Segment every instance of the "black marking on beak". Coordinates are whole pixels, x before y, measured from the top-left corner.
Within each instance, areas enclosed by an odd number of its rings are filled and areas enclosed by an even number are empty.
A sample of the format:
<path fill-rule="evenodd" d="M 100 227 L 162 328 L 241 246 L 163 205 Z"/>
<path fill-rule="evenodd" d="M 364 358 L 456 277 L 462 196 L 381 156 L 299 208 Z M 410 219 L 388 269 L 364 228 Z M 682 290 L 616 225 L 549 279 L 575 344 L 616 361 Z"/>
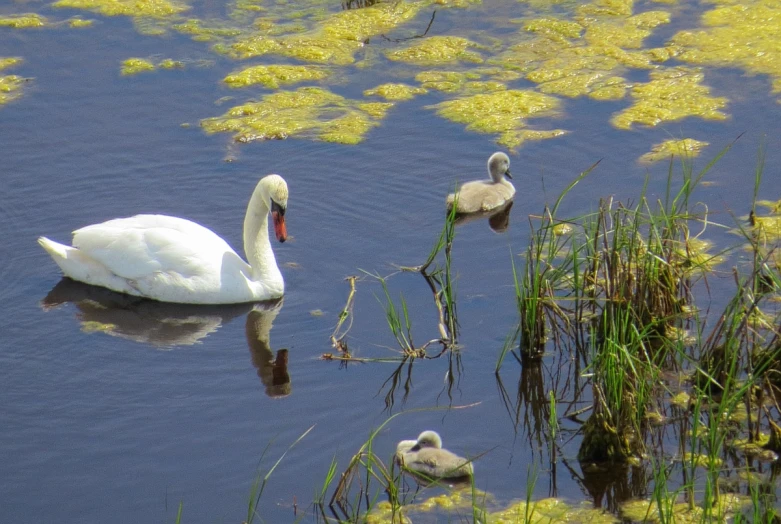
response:
<path fill-rule="evenodd" d="M 282 206 L 272 199 L 271 202 L 271 211 L 273 212 L 277 212 L 280 216 L 284 217 L 286 208 Z"/>

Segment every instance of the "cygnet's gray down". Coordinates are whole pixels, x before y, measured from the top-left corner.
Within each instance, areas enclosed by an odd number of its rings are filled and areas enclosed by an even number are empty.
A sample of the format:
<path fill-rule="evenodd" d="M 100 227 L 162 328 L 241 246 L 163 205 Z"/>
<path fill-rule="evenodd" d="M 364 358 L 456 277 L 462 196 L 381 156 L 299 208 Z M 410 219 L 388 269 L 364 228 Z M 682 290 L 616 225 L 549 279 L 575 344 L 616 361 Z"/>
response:
<path fill-rule="evenodd" d="M 513 198 L 515 191 L 513 184 L 504 177 L 512 178 L 510 171 L 510 159 L 504 152 L 496 152 L 490 156 L 487 164 L 490 180 L 480 180 L 464 183 L 456 193 L 452 193 L 447 196 L 446 203 L 448 212 L 452 209 L 454 201 L 456 202 L 456 213 L 465 214 L 490 211 L 499 208 Z"/>
<path fill-rule="evenodd" d="M 470 461 L 442 448 L 442 441 L 440 435 L 434 431 L 428 430 L 421 433 L 417 440 L 404 440 L 398 443 L 396 453 L 396 460 L 407 470 L 430 479 L 453 479 L 467 477 L 473 475 L 473 467 Z"/>

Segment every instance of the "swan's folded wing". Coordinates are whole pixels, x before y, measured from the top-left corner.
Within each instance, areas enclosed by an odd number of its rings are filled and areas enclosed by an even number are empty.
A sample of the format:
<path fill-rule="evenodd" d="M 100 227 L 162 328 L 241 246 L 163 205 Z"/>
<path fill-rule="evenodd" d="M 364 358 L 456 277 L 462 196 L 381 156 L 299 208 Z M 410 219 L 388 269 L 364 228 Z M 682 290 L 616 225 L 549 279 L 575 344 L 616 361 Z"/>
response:
<path fill-rule="evenodd" d="M 238 258 L 225 242 L 209 230 L 191 222 L 178 219 L 181 223 L 188 223 L 196 227 L 173 227 L 164 221 L 150 221 L 150 216 L 144 216 L 141 222 L 138 217 L 110 221 L 83 228 L 74 232 L 73 245 L 105 266 L 115 274 L 127 279 L 141 279 L 160 272 L 175 274 L 187 278 L 217 269 L 217 275 L 226 251 Z M 182 226 L 174 221 L 173 225 Z"/>

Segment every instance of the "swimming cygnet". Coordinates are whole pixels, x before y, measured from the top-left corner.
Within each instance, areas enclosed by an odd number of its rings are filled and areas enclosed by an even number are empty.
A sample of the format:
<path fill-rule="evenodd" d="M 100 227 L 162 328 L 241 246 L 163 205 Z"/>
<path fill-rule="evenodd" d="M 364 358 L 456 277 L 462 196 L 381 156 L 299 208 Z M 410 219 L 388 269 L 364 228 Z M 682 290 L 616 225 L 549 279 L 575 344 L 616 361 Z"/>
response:
<path fill-rule="evenodd" d="M 473 467 L 470 461 L 442 448 L 442 441 L 440 435 L 434 431 L 428 430 L 421 433 L 417 440 L 403 440 L 397 444 L 396 460 L 406 469 L 416 474 L 432 479 L 453 479 L 467 477 L 473 475 Z"/>
<path fill-rule="evenodd" d="M 504 152 L 496 152 L 489 157 L 488 164 L 490 180 L 480 180 L 468 182 L 462 185 L 456 193 L 452 193 L 447 196 L 446 203 L 448 211 L 452 209 L 457 193 L 456 212 L 462 214 L 484 212 L 496 209 L 507 203 L 515 195 L 515 189 L 512 183 L 504 178 L 512 178 L 510 171 L 510 159 Z"/>

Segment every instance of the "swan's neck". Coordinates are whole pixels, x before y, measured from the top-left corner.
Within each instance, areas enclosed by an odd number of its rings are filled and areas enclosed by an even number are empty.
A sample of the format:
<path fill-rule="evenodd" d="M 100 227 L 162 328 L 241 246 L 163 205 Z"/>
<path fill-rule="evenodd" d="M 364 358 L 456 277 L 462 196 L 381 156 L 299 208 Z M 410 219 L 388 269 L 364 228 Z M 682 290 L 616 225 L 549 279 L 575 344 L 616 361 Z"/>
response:
<path fill-rule="evenodd" d="M 271 245 L 268 232 L 268 217 L 269 213 L 268 200 L 260 191 L 255 191 L 252 196 L 245 215 L 243 238 L 245 253 L 248 262 L 252 269 L 252 279 L 257 282 L 261 282 L 265 284 L 281 283 L 282 279 Z"/>

